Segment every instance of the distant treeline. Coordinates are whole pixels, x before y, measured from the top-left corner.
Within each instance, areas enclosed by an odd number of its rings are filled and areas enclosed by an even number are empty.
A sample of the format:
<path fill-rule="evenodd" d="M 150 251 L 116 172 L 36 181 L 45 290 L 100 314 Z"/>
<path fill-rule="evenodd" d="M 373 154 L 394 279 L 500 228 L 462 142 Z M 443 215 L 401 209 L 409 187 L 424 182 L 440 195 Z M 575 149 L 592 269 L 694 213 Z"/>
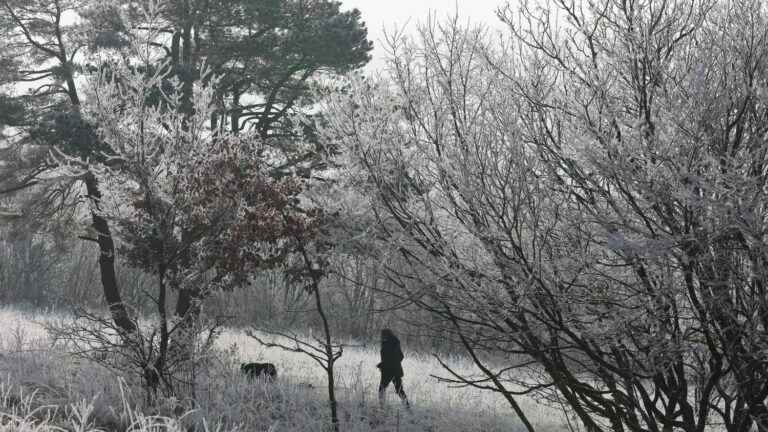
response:
<path fill-rule="evenodd" d="M 4 231 L 0 236 L 0 302 L 20 309 L 70 311 L 78 307 L 106 310 L 98 269 L 98 251 L 83 241 L 54 239 L 49 237 Z M 376 272 L 375 267 L 361 259 L 349 259 L 337 265 L 339 273 L 328 279 L 329 294 L 328 301 L 332 303 L 334 332 L 340 336 L 366 340 L 376 338 L 381 328 L 394 325 L 401 330 L 403 340 L 410 349 L 449 351 L 454 345 L 446 338 L 434 337 L 435 329 L 426 330 L 423 322 L 430 320 L 426 313 L 410 308 L 380 304 L 382 296 L 375 296 L 375 288 L 387 283 Z M 256 275 L 250 285 L 236 290 L 235 295 L 227 293 L 215 294 L 206 300 L 206 311 L 209 315 L 225 317 L 231 326 L 262 326 L 298 329 L 317 329 L 319 325 L 313 312 L 311 300 L 302 287 L 291 284 L 280 270 L 269 270 Z M 140 314 L 154 314 L 154 306 L 142 290 L 151 285 L 154 277 L 140 270 L 127 266 L 118 259 L 116 269 L 120 287 L 124 290 L 126 302 L 139 308 Z"/>

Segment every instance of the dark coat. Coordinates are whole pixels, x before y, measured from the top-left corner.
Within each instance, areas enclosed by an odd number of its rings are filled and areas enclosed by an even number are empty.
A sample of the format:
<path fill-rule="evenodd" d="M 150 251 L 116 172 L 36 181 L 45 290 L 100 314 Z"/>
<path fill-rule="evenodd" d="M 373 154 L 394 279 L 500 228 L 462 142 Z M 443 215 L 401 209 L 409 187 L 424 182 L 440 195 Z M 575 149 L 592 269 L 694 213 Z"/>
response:
<path fill-rule="evenodd" d="M 381 362 L 377 365 L 383 374 L 400 377 L 404 375 L 401 363 L 404 357 L 401 349 L 399 340 L 396 337 L 383 340 L 381 346 Z"/>

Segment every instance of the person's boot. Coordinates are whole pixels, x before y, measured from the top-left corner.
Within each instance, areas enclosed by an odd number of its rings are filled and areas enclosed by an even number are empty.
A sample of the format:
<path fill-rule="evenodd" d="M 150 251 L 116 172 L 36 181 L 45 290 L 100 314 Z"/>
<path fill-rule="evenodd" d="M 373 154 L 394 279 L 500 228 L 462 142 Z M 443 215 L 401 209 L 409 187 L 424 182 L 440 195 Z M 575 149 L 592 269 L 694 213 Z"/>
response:
<path fill-rule="evenodd" d="M 408 411 L 410 411 L 410 404 L 408 399 L 407 396 L 406 397 L 404 393 L 400 396 L 402 402 L 405 406 Z"/>

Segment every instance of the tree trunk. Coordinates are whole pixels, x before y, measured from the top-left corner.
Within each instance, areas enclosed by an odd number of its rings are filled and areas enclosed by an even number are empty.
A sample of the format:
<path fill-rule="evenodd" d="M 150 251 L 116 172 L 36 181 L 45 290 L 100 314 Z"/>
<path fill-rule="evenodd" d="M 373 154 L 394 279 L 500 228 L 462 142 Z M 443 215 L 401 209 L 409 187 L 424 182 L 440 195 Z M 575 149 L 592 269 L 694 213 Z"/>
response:
<path fill-rule="evenodd" d="M 336 359 L 333 349 L 330 326 L 324 310 L 320 293 L 320 277 L 315 270 L 307 252 L 303 245 L 300 243 L 299 248 L 304 259 L 305 264 L 311 275 L 313 292 L 316 308 L 322 322 L 325 340 L 324 347 L 325 349 L 326 363 L 325 369 L 327 373 L 328 385 L 328 398 L 332 427 L 334 432 L 340 432 L 337 408 L 337 401 L 335 397 L 335 389 L 334 366 Z"/>
<path fill-rule="evenodd" d="M 104 295 L 114 322 L 120 329 L 127 333 L 133 333 L 136 329 L 135 323 L 130 318 L 121 297 L 116 277 L 114 244 L 109 227 L 105 218 L 96 211 L 91 210 L 92 225 L 98 234 L 97 241 L 99 248 L 99 265 Z M 88 173 L 85 178 L 86 189 L 88 197 L 98 209 L 102 195 L 98 186 L 98 181 L 92 173 Z"/>
<path fill-rule="evenodd" d="M 112 317 L 117 327 L 126 333 L 133 333 L 136 329 L 135 323 L 130 318 L 121 297 L 115 271 L 115 258 L 114 243 L 108 223 L 98 212 L 91 210 L 92 226 L 98 234 L 96 240 L 99 247 L 99 266 L 104 296 L 106 300 Z M 59 60 L 64 69 L 67 94 L 74 110 L 80 111 L 80 102 L 74 78 L 72 64 L 68 61 L 62 45 Z M 90 171 L 85 177 L 85 181 L 87 197 L 98 210 L 102 196 L 97 179 Z"/>
<path fill-rule="evenodd" d="M 180 318 L 187 320 L 191 319 L 199 313 L 199 307 L 196 306 L 201 299 L 201 295 L 198 289 L 187 287 L 179 288 L 179 292 L 175 311 L 175 315 Z"/>
<path fill-rule="evenodd" d="M 190 319 L 193 314 L 197 314 L 199 308 L 193 307 L 201 297 L 201 291 L 195 286 L 175 286 L 179 292 L 176 305 L 175 315 L 180 318 Z M 178 262 L 178 266 L 184 269 L 189 268 L 191 261 L 189 246 L 191 247 L 192 240 L 192 235 L 188 230 L 183 230 L 181 234 L 182 238 L 182 243 L 187 246 L 179 253 Z"/>
<path fill-rule="evenodd" d="M 181 3 L 181 23 L 174 34 L 172 55 L 172 59 L 177 76 L 182 83 L 180 104 L 177 111 L 184 116 L 183 129 L 188 130 L 188 119 L 194 114 L 193 101 L 193 83 L 197 75 L 193 47 L 193 28 L 197 34 L 194 21 L 193 13 L 190 3 L 186 0 Z M 177 286 L 178 296 L 174 315 L 182 319 L 171 346 L 170 351 L 181 360 L 190 360 L 192 356 L 192 330 L 200 312 L 198 305 L 201 294 L 200 290 L 194 287 Z M 189 268 L 189 249 L 184 249 L 180 254 L 178 261 L 178 268 Z M 182 242 L 189 247 L 190 243 L 190 233 L 185 231 L 182 235 Z"/>
<path fill-rule="evenodd" d="M 332 427 L 335 432 L 339 432 L 339 422 L 337 410 L 337 402 L 335 396 L 335 390 L 334 367 L 335 360 L 332 343 L 330 327 L 322 305 L 321 297 L 319 291 L 319 279 L 313 276 L 313 280 L 314 296 L 317 309 L 322 321 L 325 339 L 325 352 L 327 360 L 326 368 L 328 383 L 328 396 Z M 306 261 L 308 266 L 311 268 L 309 261 Z M 306 260 L 307 258 L 306 253 L 304 253 Z"/>
<path fill-rule="evenodd" d="M 328 392 L 329 404 L 331 416 L 331 421 L 334 432 L 339 432 L 339 422 L 337 410 L 337 404 L 335 396 L 334 364 L 335 362 L 332 357 L 328 360 L 326 372 L 327 372 L 328 386 Z"/>
<path fill-rule="evenodd" d="M 165 281 L 166 266 L 162 262 L 158 267 L 158 296 L 157 303 L 160 332 L 160 338 L 157 357 L 154 364 L 154 368 L 159 378 L 163 379 L 166 383 L 168 392 L 173 395 L 172 377 L 165 374 L 165 365 L 169 347 L 169 332 L 166 308 L 167 289 Z M 165 260 L 164 254 L 160 253 L 161 260 Z"/>
<path fill-rule="evenodd" d="M 109 226 L 105 218 L 96 211 L 91 210 L 92 226 L 98 234 L 96 239 L 99 247 L 99 266 L 104 296 L 106 300 L 112 317 L 117 327 L 127 334 L 135 332 L 136 328 L 135 324 L 128 315 L 125 305 L 122 301 L 116 276 L 114 243 Z M 80 101 L 74 79 L 72 64 L 68 60 L 62 46 L 59 60 L 64 68 L 67 93 L 73 108 L 78 111 L 80 110 Z M 85 175 L 85 181 L 87 196 L 98 210 L 102 196 L 99 188 L 98 179 L 90 172 Z"/>

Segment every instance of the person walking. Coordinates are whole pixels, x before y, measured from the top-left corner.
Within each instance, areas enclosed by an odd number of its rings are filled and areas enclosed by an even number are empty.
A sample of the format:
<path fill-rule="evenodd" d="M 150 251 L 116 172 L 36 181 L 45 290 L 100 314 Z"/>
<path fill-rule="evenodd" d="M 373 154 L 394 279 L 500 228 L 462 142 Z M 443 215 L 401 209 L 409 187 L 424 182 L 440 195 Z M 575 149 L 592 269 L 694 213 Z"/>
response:
<path fill-rule="evenodd" d="M 380 405 L 384 405 L 385 392 L 390 382 L 394 383 L 394 387 L 397 395 L 401 398 L 402 402 L 409 408 L 409 402 L 403 388 L 402 379 L 404 375 L 403 369 L 401 363 L 404 357 L 401 348 L 399 339 L 395 335 L 390 329 L 384 328 L 381 332 L 381 361 L 377 366 L 381 373 L 381 378 L 379 388 L 379 401 Z"/>

